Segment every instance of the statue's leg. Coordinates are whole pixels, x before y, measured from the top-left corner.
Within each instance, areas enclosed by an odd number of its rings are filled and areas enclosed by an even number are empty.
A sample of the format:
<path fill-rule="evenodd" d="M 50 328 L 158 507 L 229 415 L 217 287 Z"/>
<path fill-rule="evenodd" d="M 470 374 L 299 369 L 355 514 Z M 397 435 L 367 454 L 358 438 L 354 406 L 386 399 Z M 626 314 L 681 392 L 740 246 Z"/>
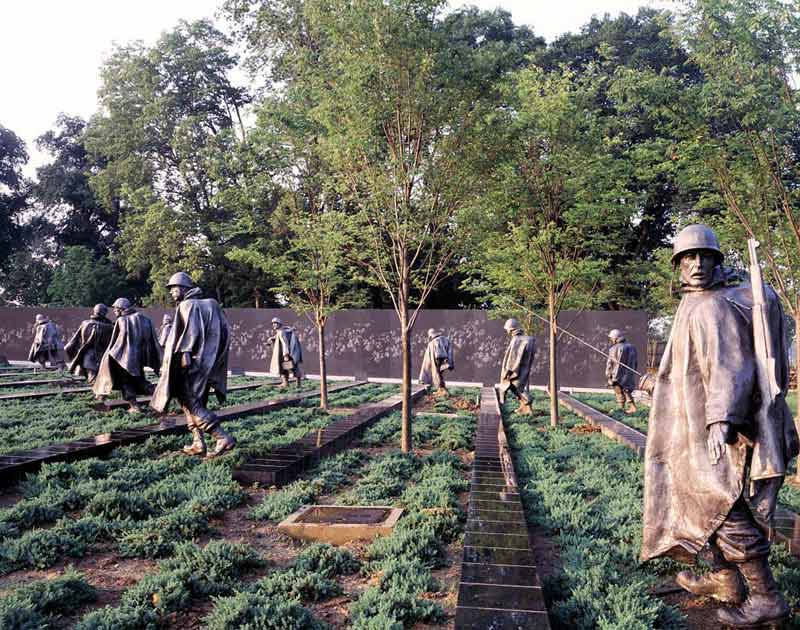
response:
<path fill-rule="evenodd" d="M 187 426 L 193 438 L 191 445 L 182 447 L 182 452 L 188 455 L 193 455 L 204 456 L 206 453 L 206 445 L 203 436 L 203 432 L 197 424 L 194 415 L 186 402 L 181 401 L 181 406 L 184 412 L 187 422 Z"/>
<path fill-rule="evenodd" d="M 636 413 L 637 409 L 635 402 L 632 395 L 631 391 L 626 389 L 624 392 L 626 402 L 625 411 L 629 414 Z"/>
<path fill-rule="evenodd" d="M 286 371 L 282 370 L 280 372 L 281 382 L 279 387 L 282 388 L 287 388 L 289 385 L 289 381 L 288 374 Z"/>
<path fill-rule="evenodd" d="M 734 627 L 749 627 L 776 622 L 789 616 L 790 610 L 782 594 L 778 589 L 768 563 L 770 544 L 765 534 L 758 526 L 745 501 L 740 498 L 716 533 L 715 540 L 726 561 L 735 565 L 745 582 L 747 589 L 747 597 L 741 605 L 726 609 L 720 609 L 717 613 L 717 619 L 722 623 Z"/>
<path fill-rule="evenodd" d="M 121 389 L 122 398 L 129 403 L 129 413 L 140 413 L 141 409 L 137 399 L 138 388 L 136 380 L 127 373 L 120 369 Z"/>
<path fill-rule="evenodd" d="M 86 379 L 88 384 L 91 385 L 95 382 L 97 376 L 97 372 L 95 370 L 87 369 L 86 370 Z"/>
<path fill-rule="evenodd" d="M 613 383 L 612 387 L 614 391 L 615 396 L 618 407 L 623 410 L 625 409 L 625 393 L 622 387 L 617 383 Z"/>
<path fill-rule="evenodd" d="M 745 598 L 744 588 L 735 564 L 727 561 L 717 546 L 714 536 L 709 544 L 711 553 L 711 572 L 699 575 L 690 570 L 681 571 L 676 577 L 677 584 L 689 592 L 699 596 L 710 597 L 726 603 L 740 604 Z"/>
<path fill-rule="evenodd" d="M 206 455 L 207 458 L 211 458 L 216 457 L 232 449 L 236 444 L 236 440 L 221 428 L 219 419 L 217 415 L 202 405 L 200 400 L 191 400 L 191 410 L 193 421 L 199 430 L 209 434 L 216 439 L 214 450 Z"/>

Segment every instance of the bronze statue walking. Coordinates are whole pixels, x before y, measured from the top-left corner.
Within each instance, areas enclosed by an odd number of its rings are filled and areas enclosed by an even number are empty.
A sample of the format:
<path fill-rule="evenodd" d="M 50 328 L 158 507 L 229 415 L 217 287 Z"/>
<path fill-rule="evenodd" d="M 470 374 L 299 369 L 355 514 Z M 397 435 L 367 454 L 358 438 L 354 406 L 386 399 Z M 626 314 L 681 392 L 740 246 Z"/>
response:
<path fill-rule="evenodd" d="M 452 343 L 448 337 L 444 336 L 441 332 L 431 328 L 428 332 L 428 343 L 424 354 L 418 381 L 422 384 L 435 389 L 437 394 L 448 395 L 444 375 L 446 371 L 455 369 Z"/>
<path fill-rule="evenodd" d="M 638 379 L 635 372 L 638 368 L 638 359 L 636 347 L 626 341 L 622 332 L 616 328 L 609 332 L 609 338 L 613 344 L 609 350 L 605 373 L 607 381 L 614 391 L 619 408 L 628 413 L 635 413 L 637 409 L 632 394 L 633 390 L 637 387 Z"/>
<path fill-rule="evenodd" d="M 121 391 L 123 399 L 129 403 L 129 411 L 133 413 L 141 411 L 136 395 L 152 394 L 153 386 L 146 380 L 144 368 L 149 367 L 158 374 L 161 367 L 161 349 L 157 342 L 155 331 L 149 318 L 135 309 L 127 298 L 118 298 L 112 306 L 117 316 L 114 324 L 108 349 L 103 356 L 93 388 L 96 397 L 102 397 L 110 394 L 113 389 Z"/>
<path fill-rule="evenodd" d="M 64 362 L 60 355 L 61 345 L 58 330 L 53 322 L 46 316 L 42 314 L 37 314 L 35 319 L 34 332 L 34 338 L 29 351 L 28 361 L 37 362 L 44 368 L 47 362 L 52 366 L 64 367 Z"/>
<path fill-rule="evenodd" d="M 756 279 L 750 286 L 734 283 L 722 269 L 723 256 L 715 234 L 707 226 L 692 225 L 680 232 L 674 244 L 673 262 L 680 270 L 682 297 L 655 381 L 646 450 L 642 561 L 665 556 L 692 563 L 701 551 L 710 554 L 714 570 L 704 576 L 685 570 L 676 577 L 679 585 L 694 594 L 712 597 L 732 605 L 718 611 L 718 621 L 733 627 L 750 627 L 778 621 L 789 615 L 789 609 L 772 576 L 768 562 L 769 544 L 768 535 L 779 491 L 790 462 L 798 454 L 798 437 L 785 397 L 788 387 L 788 366 L 783 311 L 775 292 L 762 284 L 757 263 L 751 269 Z M 771 364 L 771 375 L 761 367 Z"/>
<path fill-rule="evenodd" d="M 159 329 L 158 334 L 158 338 L 159 344 L 163 350 L 166 346 L 167 340 L 172 329 L 173 317 L 169 314 L 165 314 L 162 319 L 162 324 Z"/>
<path fill-rule="evenodd" d="M 102 357 L 110 344 L 113 326 L 106 316 L 109 308 L 104 304 L 98 304 L 94 306 L 90 318 L 82 322 L 79 328 L 65 346 L 65 352 L 70 360 L 68 368 L 73 374 L 86 377 L 88 384 L 93 384 L 96 379 Z"/>
<path fill-rule="evenodd" d="M 302 366 L 303 358 L 302 347 L 297 332 L 293 327 L 285 326 L 279 318 L 275 317 L 271 322 L 275 335 L 267 342 L 273 346 L 269 373 L 281 377 L 281 387 L 285 388 L 289 386 L 289 378 L 295 378 L 297 386 L 300 389 L 303 373 Z"/>
<path fill-rule="evenodd" d="M 218 400 L 224 402 L 227 392 L 227 362 L 230 340 L 227 321 L 218 302 L 211 298 L 204 298 L 201 289 L 196 287 L 189 276 L 183 272 L 178 272 L 171 277 L 167 285 L 177 305 L 172 332 L 167 339 L 161 375 L 150 404 L 153 409 L 160 412 L 166 411 L 172 398 L 176 398 L 183 409 L 194 442 L 182 449 L 186 454 L 204 456 L 207 451 L 202 433 L 208 433 L 217 440 L 214 449 L 206 458 L 216 457 L 236 446 L 236 440 L 222 429 L 218 416 L 207 408 L 210 391 L 212 387 Z"/>
<path fill-rule="evenodd" d="M 510 338 L 503 360 L 500 373 L 500 388 L 501 402 L 505 401 L 506 394 L 508 390 L 520 400 L 519 413 L 532 413 L 529 389 L 529 380 L 536 350 L 534 337 L 525 335 L 517 319 L 512 318 L 505 321 L 504 328 Z"/>

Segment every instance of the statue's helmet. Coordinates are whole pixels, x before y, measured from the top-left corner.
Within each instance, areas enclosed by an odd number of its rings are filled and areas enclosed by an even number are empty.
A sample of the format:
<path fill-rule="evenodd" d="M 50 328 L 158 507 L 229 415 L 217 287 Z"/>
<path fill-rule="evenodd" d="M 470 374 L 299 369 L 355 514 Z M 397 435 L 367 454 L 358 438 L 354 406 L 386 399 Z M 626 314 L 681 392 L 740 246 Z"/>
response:
<path fill-rule="evenodd" d="M 37 314 L 35 318 L 35 323 L 38 324 L 45 323 L 49 320 L 48 319 L 44 314 Z"/>
<path fill-rule="evenodd" d="M 623 333 L 618 329 L 612 329 L 608 334 L 608 338 L 612 340 L 623 339 L 624 337 Z"/>
<path fill-rule="evenodd" d="M 165 324 L 172 323 L 173 319 L 171 314 L 165 314 L 162 319 L 163 324 Z"/>
<path fill-rule="evenodd" d="M 510 318 L 506 320 L 504 326 L 504 330 L 507 331 L 513 330 L 520 329 L 519 321 L 515 318 Z"/>
<path fill-rule="evenodd" d="M 105 304 L 99 303 L 94 306 L 92 311 L 92 315 L 104 317 L 108 313 L 108 308 Z"/>
<path fill-rule="evenodd" d="M 127 310 L 131 308 L 131 302 L 127 298 L 121 297 L 117 299 L 111 306 L 116 309 Z"/>
<path fill-rule="evenodd" d="M 183 287 L 189 289 L 194 288 L 194 284 L 190 276 L 185 272 L 180 271 L 176 273 L 171 276 L 166 286 L 170 288 L 174 286 L 178 286 Z"/>
<path fill-rule="evenodd" d="M 277 324 L 282 326 L 283 324 L 281 320 L 277 317 L 273 317 L 271 321 L 272 324 Z"/>
<path fill-rule="evenodd" d="M 437 336 L 437 330 L 434 328 L 429 328 L 427 332 L 428 338 L 431 339 Z"/>
<path fill-rule="evenodd" d="M 687 252 L 694 250 L 708 250 L 714 252 L 720 264 L 724 257 L 715 234 L 712 229 L 707 226 L 700 224 L 694 224 L 686 227 L 678 234 L 673 244 L 673 253 L 671 259 L 673 265 L 679 262 L 681 256 Z"/>

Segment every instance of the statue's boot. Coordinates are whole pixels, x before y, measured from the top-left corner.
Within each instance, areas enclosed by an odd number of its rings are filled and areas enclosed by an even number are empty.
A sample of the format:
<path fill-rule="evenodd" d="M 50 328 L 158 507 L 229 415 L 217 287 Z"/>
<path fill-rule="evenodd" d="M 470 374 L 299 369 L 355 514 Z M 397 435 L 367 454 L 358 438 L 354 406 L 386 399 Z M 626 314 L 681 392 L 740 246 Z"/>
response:
<path fill-rule="evenodd" d="M 188 446 L 183 446 L 182 452 L 188 455 L 206 456 L 206 446 L 201 429 L 195 427 L 191 429 L 193 439 L 192 444 Z"/>
<path fill-rule="evenodd" d="M 285 375 L 281 375 L 281 382 L 279 387 L 282 388 L 288 388 L 289 384 L 288 376 Z"/>
<path fill-rule="evenodd" d="M 301 389 L 302 385 L 301 384 L 301 377 L 297 377 L 296 380 L 296 385 L 297 389 Z"/>
<path fill-rule="evenodd" d="M 533 411 L 530 405 L 530 402 L 523 399 L 521 399 L 519 405 L 517 412 L 519 414 L 524 414 L 533 415 Z"/>
<path fill-rule="evenodd" d="M 217 457 L 234 448 L 236 442 L 234 438 L 225 432 L 222 428 L 218 426 L 210 431 L 211 435 L 216 439 L 214 450 L 206 455 L 206 459 Z"/>
<path fill-rule="evenodd" d="M 732 567 L 699 576 L 688 570 L 682 571 L 676 576 L 676 583 L 687 591 L 696 595 L 710 597 L 722 602 L 739 604 L 744 601 L 745 595 L 743 586 L 737 570 Z"/>
<path fill-rule="evenodd" d="M 626 414 L 631 414 L 636 413 L 638 409 L 637 408 L 634 402 L 630 401 L 632 402 L 629 402 L 625 410 Z"/>
<path fill-rule="evenodd" d="M 732 608 L 724 608 L 717 611 L 717 619 L 722 623 L 735 628 L 751 628 L 780 622 L 789 616 L 790 610 L 783 596 L 777 587 L 765 556 L 740 564 L 739 569 L 746 583 L 748 591 L 747 599 L 740 606 Z"/>

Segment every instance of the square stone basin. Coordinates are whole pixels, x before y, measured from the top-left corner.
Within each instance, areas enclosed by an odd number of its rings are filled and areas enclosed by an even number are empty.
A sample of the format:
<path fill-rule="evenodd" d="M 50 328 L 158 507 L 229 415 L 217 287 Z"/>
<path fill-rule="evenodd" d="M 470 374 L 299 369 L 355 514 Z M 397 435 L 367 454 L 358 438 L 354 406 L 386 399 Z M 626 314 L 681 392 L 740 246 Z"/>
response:
<path fill-rule="evenodd" d="M 278 530 L 295 538 L 311 541 L 320 541 L 338 545 L 357 540 L 369 541 L 381 536 L 390 535 L 403 512 L 402 509 L 389 506 L 348 506 L 326 505 L 311 505 L 302 507 L 279 524 Z"/>

